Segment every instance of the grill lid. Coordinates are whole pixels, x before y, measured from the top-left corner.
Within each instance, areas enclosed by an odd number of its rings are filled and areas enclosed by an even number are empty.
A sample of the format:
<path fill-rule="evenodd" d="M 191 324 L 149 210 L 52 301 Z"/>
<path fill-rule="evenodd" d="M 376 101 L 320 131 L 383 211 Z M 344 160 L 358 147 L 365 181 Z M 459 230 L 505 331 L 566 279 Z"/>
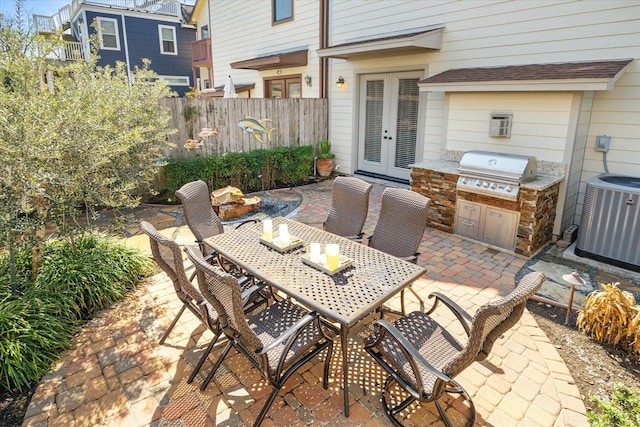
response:
<path fill-rule="evenodd" d="M 537 163 L 535 156 L 529 156 L 508 154 L 493 152 L 475 150 L 464 153 L 458 168 L 458 173 L 478 177 L 500 179 L 510 182 L 522 183 L 536 178 Z"/>

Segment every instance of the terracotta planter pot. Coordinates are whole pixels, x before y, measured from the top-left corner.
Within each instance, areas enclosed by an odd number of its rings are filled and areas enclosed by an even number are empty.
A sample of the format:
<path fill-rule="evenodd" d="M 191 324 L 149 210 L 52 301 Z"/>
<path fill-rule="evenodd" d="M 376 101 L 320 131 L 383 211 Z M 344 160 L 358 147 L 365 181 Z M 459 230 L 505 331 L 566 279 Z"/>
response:
<path fill-rule="evenodd" d="M 316 164 L 317 173 L 322 177 L 326 177 L 330 176 L 334 168 L 334 162 L 332 158 L 318 158 Z"/>

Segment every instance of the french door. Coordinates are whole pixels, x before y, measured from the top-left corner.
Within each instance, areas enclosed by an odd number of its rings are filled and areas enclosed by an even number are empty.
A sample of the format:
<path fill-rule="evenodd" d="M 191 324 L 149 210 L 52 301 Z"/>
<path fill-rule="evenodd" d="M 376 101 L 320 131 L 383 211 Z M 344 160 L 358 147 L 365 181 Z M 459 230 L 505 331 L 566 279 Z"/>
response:
<path fill-rule="evenodd" d="M 400 72 L 362 75 L 360 81 L 359 119 L 358 136 L 358 170 L 409 180 L 410 172 L 408 165 L 415 163 L 418 121 L 419 93 L 417 85 L 422 76 L 422 72 Z"/>

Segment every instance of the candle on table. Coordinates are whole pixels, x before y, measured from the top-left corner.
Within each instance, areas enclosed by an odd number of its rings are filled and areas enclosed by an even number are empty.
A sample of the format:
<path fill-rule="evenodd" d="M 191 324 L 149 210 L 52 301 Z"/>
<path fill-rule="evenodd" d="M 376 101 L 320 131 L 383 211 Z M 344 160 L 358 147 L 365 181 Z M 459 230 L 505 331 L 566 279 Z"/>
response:
<path fill-rule="evenodd" d="M 280 247 L 285 247 L 289 245 L 290 243 L 290 238 L 287 224 L 280 224 L 279 227 Z"/>
<path fill-rule="evenodd" d="M 311 243 L 310 246 L 310 250 L 309 254 L 310 258 L 310 261 L 314 263 L 319 263 L 320 261 L 321 247 L 320 243 Z"/>
<path fill-rule="evenodd" d="M 334 270 L 338 268 L 339 264 L 339 244 L 327 244 L 325 247 L 326 262 L 328 270 Z"/>
<path fill-rule="evenodd" d="M 263 221 L 263 239 L 266 241 L 271 242 L 272 240 L 272 221 L 271 219 L 267 219 Z"/>

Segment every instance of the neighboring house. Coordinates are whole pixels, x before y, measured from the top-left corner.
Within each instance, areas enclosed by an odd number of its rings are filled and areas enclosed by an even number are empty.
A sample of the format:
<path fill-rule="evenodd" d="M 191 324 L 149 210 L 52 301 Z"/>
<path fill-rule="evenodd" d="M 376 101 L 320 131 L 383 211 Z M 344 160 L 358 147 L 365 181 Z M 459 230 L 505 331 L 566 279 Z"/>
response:
<path fill-rule="evenodd" d="M 244 0 L 197 0 L 191 22 L 198 26 L 198 40 L 194 45 L 194 72 L 199 90 L 211 96 L 221 96 L 227 76 L 231 76 L 240 97 L 272 98 L 316 98 L 325 96 L 323 90 L 324 72 L 316 52 L 321 46 L 321 10 L 326 1 L 310 0 L 280 0 L 266 1 Z"/>
<path fill-rule="evenodd" d="M 63 7 L 53 18 L 34 14 L 34 25 L 37 32 L 43 34 L 51 33 L 60 28 L 64 29 L 67 49 L 58 56 L 62 60 L 71 60 L 84 59 L 89 47 L 89 36 L 98 32 L 100 45 L 98 66 L 113 65 L 118 61 L 126 63 L 128 71 L 133 73 L 135 66 L 142 66 L 142 58 L 151 59 L 151 67 L 158 75 L 159 79 L 167 80 L 172 89 L 182 97 L 193 85 L 191 69 L 191 43 L 196 39 L 195 27 L 188 24 L 193 6 L 183 5 L 178 1 L 146 0 L 124 0 L 115 2 L 110 0 L 76 0 L 71 5 Z M 92 24 L 97 21 L 97 28 Z"/>

